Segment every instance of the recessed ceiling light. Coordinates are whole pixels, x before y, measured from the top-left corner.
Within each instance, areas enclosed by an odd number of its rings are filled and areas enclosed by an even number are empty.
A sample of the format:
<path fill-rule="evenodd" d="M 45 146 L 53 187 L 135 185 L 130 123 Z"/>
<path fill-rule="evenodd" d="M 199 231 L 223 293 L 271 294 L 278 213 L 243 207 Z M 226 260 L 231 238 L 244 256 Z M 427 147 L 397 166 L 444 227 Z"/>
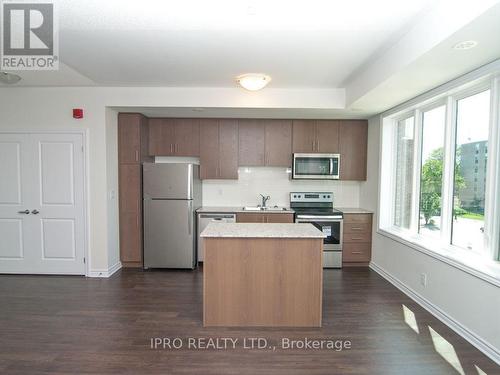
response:
<path fill-rule="evenodd" d="M 247 73 L 249 74 L 244 74 L 237 77 L 236 76 L 236 80 L 239 85 L 247 90 L 252 91 L 257 91 L 264 88 L 271 80 L 271 77 L 267 75 L 258 73 Z"/>
<path fill-rule="evenodd" d="M 453 46 L 453 49 L 460 50 L 467 50 L 476 47 L 478 43 L 476 41 L 472 40 L 466 40 L 468 41 L 463 41 L 459 42 Z"/>
<path fill-rule="evenodd" d="M 2 72 L 0 72 L 0 82 L 7 84 L 14 84 L 20 81 L 21 79 L 22 78 L 18 75 L 10 73 Z"/>

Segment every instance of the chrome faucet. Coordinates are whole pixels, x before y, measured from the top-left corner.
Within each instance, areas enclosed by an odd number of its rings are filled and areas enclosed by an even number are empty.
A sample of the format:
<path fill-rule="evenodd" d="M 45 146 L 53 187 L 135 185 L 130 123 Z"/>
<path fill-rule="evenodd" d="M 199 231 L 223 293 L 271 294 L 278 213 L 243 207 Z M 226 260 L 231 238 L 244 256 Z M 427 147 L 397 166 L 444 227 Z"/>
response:
<path fill-rule="evenodd" d="M 261 207 L 263 208 L 267 207 L 266 206 L 267 201 L 270 199 L 270 196 L 265 196 L 261 194 L 260 195 L 262 198 L 262 203 Z"/>

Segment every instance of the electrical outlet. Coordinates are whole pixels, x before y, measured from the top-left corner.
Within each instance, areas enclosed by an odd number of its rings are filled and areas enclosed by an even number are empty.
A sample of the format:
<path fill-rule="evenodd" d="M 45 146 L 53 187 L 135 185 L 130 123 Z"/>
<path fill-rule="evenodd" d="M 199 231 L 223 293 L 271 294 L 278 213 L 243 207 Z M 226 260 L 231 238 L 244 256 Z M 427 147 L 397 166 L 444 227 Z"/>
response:
<path fill-rule="evenodd" d="M 423 287 L 426 287 L 427 285 L 427 274 L 423 273 L 421 273 L 420 276 L 420 282 Z"/>

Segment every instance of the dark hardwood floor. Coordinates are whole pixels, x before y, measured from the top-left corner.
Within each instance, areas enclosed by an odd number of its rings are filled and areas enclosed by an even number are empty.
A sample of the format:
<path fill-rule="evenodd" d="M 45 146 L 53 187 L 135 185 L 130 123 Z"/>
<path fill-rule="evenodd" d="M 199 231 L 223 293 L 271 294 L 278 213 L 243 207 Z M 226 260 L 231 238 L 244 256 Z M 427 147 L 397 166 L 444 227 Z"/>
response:
<path fill-rule="evenodd" d="M 202 271 L 144 271 L 130 269 L 121 271 L 109 279 L 89 279 L 78 277 L 46 276 L 0 276 L 0 374 L 247 374 L 460 374 L 482 374 L 477 368 L 489 375 L 500 374 L 500 368 L 468 343 L 375 273 L 366 269 L 324 270 L 323 327 L 318 329 L 220 328 L 202 328 Z M 352 346 L 349 350 L 284 349 L 280 347 L 281 337 L 318 339 L 349 340 Z M 189 338 L 218 338 L 240 338 L 236 348 L 224 350 L 195 350 L 186 348 Z M 150 349 L 153 337 L 183 339 L 184 347 L 180 349 Z M 253 337 L 266 338 L 271 349 L 244 349 L 242 339 Z M 414 315 L 419 334 L 404 320 L 403 304 L 407 309 L 407 321 Z M 433 329 L 434 343 L 429 328 Z"/>

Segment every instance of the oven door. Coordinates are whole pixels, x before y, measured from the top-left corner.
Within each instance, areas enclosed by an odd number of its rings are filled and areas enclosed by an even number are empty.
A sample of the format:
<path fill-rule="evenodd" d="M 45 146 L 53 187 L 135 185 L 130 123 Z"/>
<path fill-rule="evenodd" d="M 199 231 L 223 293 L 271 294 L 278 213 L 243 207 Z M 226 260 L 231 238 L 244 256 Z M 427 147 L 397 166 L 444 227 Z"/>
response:
<path fill-rule="evenodd" d="M 320 217 L 315 217 L 303 215 L 304 216 L 297 216 L 296 223 L 310 223 L 323 232 L 327 236 L 324 240 L 324 251 L 342 251 L 342 242 L 343 222 L 342 218 L 330 217 L 326 216 Z"/>
<path fill-rule="evenodd" d="M 340 163 L 340 154 L 309 154 L 297 153 L 293 155 L 293 168 L 292 179 L 339 179 Z"/>

